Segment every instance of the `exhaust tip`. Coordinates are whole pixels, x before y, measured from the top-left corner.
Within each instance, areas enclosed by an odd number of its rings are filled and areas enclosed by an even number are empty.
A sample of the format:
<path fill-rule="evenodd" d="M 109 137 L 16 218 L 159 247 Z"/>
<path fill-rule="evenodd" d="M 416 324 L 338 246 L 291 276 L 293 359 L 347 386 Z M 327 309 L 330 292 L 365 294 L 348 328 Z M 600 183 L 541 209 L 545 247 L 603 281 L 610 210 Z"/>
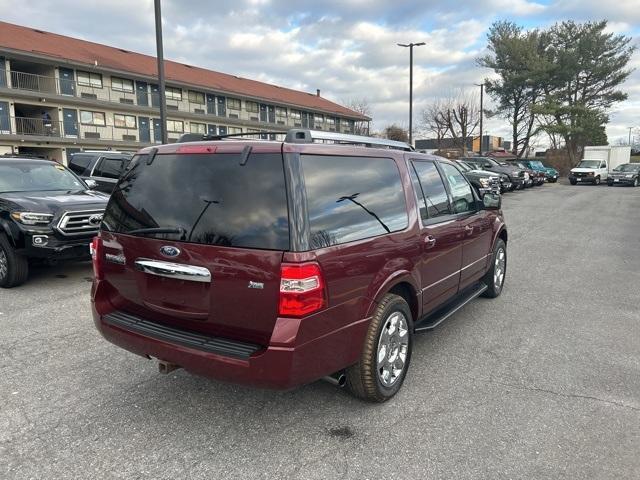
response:
<path fill-rule="evenodd" d="M 332 384 L 332 385 L 340 387 L 344 387 L 346 383 L 346 375 L 342 372 L 339 372 L 323 377 L 322 380 Z"/>

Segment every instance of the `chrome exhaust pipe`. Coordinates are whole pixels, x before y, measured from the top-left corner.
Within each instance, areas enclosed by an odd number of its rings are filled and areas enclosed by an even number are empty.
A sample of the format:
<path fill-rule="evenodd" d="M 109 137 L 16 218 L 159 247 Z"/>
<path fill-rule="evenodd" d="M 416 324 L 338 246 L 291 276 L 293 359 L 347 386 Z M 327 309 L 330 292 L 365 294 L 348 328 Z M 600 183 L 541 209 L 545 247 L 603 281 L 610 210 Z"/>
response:
<path fill-rule="evenodd" d="M 346 383 L 346 375 L 342 372 L 337 372 L 333 374 L 323 377 L 322 380 L 327 382 L 335 386 L 340 387 L 344 387 Z"/>
<path fill-rule="evenodd" d="M 164 374 L 168 374 L 178 369 L 182 368 L 182 367 L 176 364 L 171 363 L 160 360 L 159 359 L 158 364 L 159 373 Z"/>

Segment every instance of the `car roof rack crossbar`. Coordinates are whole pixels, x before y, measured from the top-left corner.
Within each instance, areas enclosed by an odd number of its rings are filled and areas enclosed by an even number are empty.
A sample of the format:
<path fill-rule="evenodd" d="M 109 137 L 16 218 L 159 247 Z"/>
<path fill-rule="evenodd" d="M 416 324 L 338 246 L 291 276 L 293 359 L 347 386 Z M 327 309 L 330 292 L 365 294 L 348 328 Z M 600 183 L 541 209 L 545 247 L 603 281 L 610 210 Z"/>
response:
<path fill-rule="evenodd" d="M 278 131 L 245 132 L 239 133 L 216 135 L 190 133 L 186 133 L 180 136 L 176 143 L 196 142 L 201 141 L 221 140 L 235 137 L 285 135 L 285 142 L 292 143 L 304 143 L 327 142 L 338 144 L 359 145 L 369 147 L 374 147 L 394 149 L 406 151 L 414 151 L 413 147 L 404 142 L 374 137 L 306 129 L 291 129 L 286 132 Z"/>
<path fill-rule="evenodd" d="M 251 136 L 280 135 L 287 135 L 287 132 L 279 131 L 262 131 L 258 132 L 247 132 L 228 134 L 213 135 L 207 134 L 186 133 L 180 136 L 176 142 L 177 143 L 181 143 L 205 141 L 221 140 L 229 138 Z"/>
<path fill-rule="evenodd" d="M 392 140 L 382 138 L 339 133 L 305 129 L 292 129 L 289 130 L 285 141 L 291 143 L 313 143 L 317 141 L 330 142 L 341 144 L 361 145 L 369 147 L 378 147 L 410 151 L 414 150 L 408 143 Z"/>

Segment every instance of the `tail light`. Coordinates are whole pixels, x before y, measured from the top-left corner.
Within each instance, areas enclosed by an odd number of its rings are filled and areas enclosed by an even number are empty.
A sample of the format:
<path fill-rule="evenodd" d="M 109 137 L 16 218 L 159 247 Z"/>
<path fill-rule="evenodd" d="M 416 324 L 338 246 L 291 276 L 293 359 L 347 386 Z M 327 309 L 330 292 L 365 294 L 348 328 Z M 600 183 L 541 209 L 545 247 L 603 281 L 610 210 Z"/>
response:
<path fill-rule="evenodd" d="M 280 295 L 279 302 L 279 315 L 286 317 L 300 317 L 305 316 L 325 308 L 326 304 L 326 294 L 325 285 L 320 267 L 317 263 L 303 263 L 301 264 L 282 264 L 281 269 Z"/>
<path fill-rule="evenodd" d="M 99 280 L 103 278 L 103 258 L 104 256 L 102 239 L 98 235 L 92 239 L 90 246 L 90 251 L 92 259 L 93 268 L 94 274 L 95 279 Z"/>

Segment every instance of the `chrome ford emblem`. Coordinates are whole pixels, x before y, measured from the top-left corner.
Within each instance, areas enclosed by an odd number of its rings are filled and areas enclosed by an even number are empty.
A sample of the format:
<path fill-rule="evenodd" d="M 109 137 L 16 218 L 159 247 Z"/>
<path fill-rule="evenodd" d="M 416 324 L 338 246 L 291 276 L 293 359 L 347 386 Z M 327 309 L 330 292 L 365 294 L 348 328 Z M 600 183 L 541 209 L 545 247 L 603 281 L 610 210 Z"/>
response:
<path fill-rule="evenodd" d="M 102 222 L 103 216 L 102 214 L 93 214 L 95 215 L 91 215 L 88 219 L 88 223 L 92 225 L 98 225 Z"/>
<path fill-rule="evenodd" d="M 170 257 L 174 257 L 178 256 L 181 252 L 178 248 L 171 246 L 164 246 L 160 248 L 160 253 L 165 256 Z"/>

